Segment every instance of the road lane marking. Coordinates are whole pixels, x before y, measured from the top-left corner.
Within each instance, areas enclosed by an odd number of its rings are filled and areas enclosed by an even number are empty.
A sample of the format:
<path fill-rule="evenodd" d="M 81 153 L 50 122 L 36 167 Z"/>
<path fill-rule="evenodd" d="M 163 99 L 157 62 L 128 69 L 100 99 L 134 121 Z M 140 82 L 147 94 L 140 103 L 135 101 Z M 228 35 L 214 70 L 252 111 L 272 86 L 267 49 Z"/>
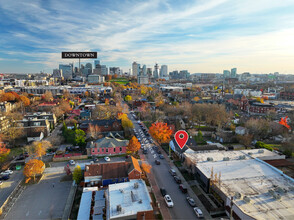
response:
<path fill-rule="evenodd" d="M 29 210 L 26 214 L 27 217 L 29 214 Z"/>
<path fill-rule="evenodd" d="M 38 215 L 40 216 L 42 212 L 42 211 L 41 209 Z"/>

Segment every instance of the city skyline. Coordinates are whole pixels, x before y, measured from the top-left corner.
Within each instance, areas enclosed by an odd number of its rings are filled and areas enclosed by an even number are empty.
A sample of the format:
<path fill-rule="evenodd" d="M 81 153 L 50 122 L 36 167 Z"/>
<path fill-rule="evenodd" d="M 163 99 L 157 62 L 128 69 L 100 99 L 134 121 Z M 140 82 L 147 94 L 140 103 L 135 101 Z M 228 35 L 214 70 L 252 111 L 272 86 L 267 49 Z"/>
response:
<path fill-rule="evenodd" d="M 126 72 L 131 69 L 133 60 L 151 67 L 156 63 L 168 65 L 169 71 L 185 69 L 191 73 L 204 72 L 215 72 L 222 73 L 224 69 L 238 68 L 238 72 L 265 73 L 273 72 L 288 73 L 294 73 L 293 54 L 294 44 L 291 38 L 294 33 L 293 11 L 294 7 L 294 1 L 273 2 L 269 4 L 266 0 L 239 2 L 228 0 L 178 2 L 174 1 L 111 1 L 69 1 L 65 2 L 55 1 L 33 1 L 0 1 L 0 72 L 11 72 L 18 73 L 46 71 L 50 73 L 61 64 L 67 64 L 75 60 L 61 60 L 61 51 L 97 51 L 99 61 L 108 66 L 118 66 Z M 85 60 L 85 62 L 95 62 L 92 60 Z"/>

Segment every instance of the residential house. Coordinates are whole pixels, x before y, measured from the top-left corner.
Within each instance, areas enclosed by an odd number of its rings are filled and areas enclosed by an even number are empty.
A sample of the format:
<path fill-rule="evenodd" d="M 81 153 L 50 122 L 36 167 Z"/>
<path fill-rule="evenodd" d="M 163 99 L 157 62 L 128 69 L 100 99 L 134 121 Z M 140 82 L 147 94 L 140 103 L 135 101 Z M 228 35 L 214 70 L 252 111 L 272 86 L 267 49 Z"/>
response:
<path fill-rule="evenodd" d="M 116 138 L 112 135 L 108 136 L 110 137 L 105 137 L 88 143 L 87 148 L 87 155 L 90 156 L 105 156 L 114 155 L 125 154 L 127 149 L 127 146 L 129 142 L 128 140 L 121 140 Z"/>
<path fill-rule="evenodd" d="M 107 136 L 110 132 L 113 133 L 117 133 L 122 136 L 124 135 L 123 131 L 122 122 L 121 120 L 113 119 L 106 119 L 102 120 L 88 120 L 82 121 L 82 122 L 79 127 L 79 128 L 87 133 L 89 129 L 90 125 L 97 127 L 97 129 L 103 136 Z"/>
<path fill-rule="evenodd" d="M 2 133 L 6 132 L 7 129 L 11 126 L 9 121 L 7 117 L 5 116 L 0 116 L 0 133 Z"/>
<path fill-rule="evenodd" d="M 125 182 L 129 181 L 131 179 L 141 179 L 142 170 L 141 169 L 138 162 L 135 158 L 131 157 L 130 159 L 125 162 L 120 162 L 92 164 L 88 165 L 85 166 L 84 178 L 84 182 L 85 186 L 106 186 L 110 184 Z"/>
<path fill-rule="evenodd" d="M 33 120 L 34 119 L 47 119 L 49 121 L 51 129 L 53 129 L 55 126 L 57 122 L 57 119 L 54 113 L 38 112 L 36 113 L 30 113 L 25 115 L 24 118 L 27 119 Z"/>
<path fill-rule="evenodd" d="M 239 135 L 245 135 L 246 133 L 246 128 L 241 126 L 239 126 L 235 128 L 235 133 Z"/>
<path fill-rule="evenodd" d="M 35 119 L 37 118 L 31 119 L 25 119 L 24 117 L 24 119 L 17 121 L 16 122 L 16 127 L 19 128 L 23 128 L 25 136 L 29 136 L 33 133 L 42 131 L 44 134 L 44 136 L 48 136 L 48 135 L 50 132 L 50 124 L 48 120 L 49 119 Z"/>
<path fill-rule="evenodd" d="M 0 105 L 0 111 L 3 112 L 10 112 L 15 109 L 17 108 L 17 104 L 14 102 L 10 102 L 4 101 L 6 102 L 1 102 Z"/>
<path fill-rule="evenodd" d="M 29 135 L 28 133 L 27 140 L 28 143 L 36 141 L 41 141 L 44 137 L 44 133 L 42 132 L 31 132 Z"/>

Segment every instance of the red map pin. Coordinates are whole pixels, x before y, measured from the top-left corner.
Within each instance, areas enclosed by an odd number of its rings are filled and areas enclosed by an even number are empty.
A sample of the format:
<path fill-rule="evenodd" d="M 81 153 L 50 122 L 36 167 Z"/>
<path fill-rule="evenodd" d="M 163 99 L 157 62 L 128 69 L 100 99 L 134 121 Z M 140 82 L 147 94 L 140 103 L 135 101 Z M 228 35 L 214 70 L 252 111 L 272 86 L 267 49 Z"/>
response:
<path fill-rule="evenodd" d="M 175 139 L 180 148 L 183 149 L 183 148 L 186 144 L 188 140 L 189 137 L 187 132 L 183 130 L 180 130 L 176 132 L 175 135 Z"/>

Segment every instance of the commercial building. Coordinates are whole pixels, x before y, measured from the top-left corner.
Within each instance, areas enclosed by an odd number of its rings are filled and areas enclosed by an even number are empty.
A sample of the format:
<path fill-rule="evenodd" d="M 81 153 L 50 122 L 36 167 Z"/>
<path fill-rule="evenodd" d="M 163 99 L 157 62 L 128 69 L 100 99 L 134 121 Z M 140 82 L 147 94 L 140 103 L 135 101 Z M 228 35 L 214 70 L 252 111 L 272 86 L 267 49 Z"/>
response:
<path fill-rule="evenodd" d="M 103 83 L 104 81 L 105 76 L 104 78 L 104 76 L 96 75 L 92 74 L 94 75 L 88 75 L 88 82 L 91 83 Z"/>
<path fill-rule="evenodd" d="M 231 78 L 236 78 L 237 76 L 237 68 L 232 68 L 231 71 Z"/>
<path fill-rule="evenodd" d="M 223 70 L 223 77 L 226 78 L 230 78 L 231 74 L 229 70 Z"/>
<path fill-rule="evenodd" d="M 160 78 L 163 78 L 168 77 L 168 69 L 167 65 L 161 65 L 160 74 Z"/>
<path fill-rule="evenodd" d="M 109 185 L 107 192 L 107 198 L 108 196 L 107 205 L 107 220 L 122 219 L 154 219 L 152 205 L 152 201 L 145 183 L 143 180 L 130 180 L 130 182 L 126 182 L 117 184 Z"/>
<path fill-rule="evenodd" d="M 159 65 L 156 63 L 154 67 L 153 77 L 156 79 L 160 78 L 159 77 Z"/>
<path fill-rule="evenodd" d="M 69 65 L 63 64 L 59 64 L 59 69 L 61 76 L 65 79 L 72 79 L 73 75 L 73 64 L 67 64 Z"/>
<path fill-rule="evenodd" d="M 132 65 L 132 76 L 138 76 L 140 71 L 140 64 L 139 64 L 135 62 L 133 62 Z"/>
<path fill-rule="evenodd" d="M 227 215 L 232 215 L 234 219 L 292 219 L 294 211 L 294 180 L 286 175 L 281 171 L 265 162 L 270 159 L 270 161 L 284 159 L 285 155 L 280 155 L 265 149 L 254 149 L 252 150 L 230 151 L 217 151 L 200 153 L 188 151 L 184 152 L 185 160 L 185 166 L 190 172 L 194 173 L 201 186 L 205 191 L 213 194 L 217 194 L 224 203 Z"/>

